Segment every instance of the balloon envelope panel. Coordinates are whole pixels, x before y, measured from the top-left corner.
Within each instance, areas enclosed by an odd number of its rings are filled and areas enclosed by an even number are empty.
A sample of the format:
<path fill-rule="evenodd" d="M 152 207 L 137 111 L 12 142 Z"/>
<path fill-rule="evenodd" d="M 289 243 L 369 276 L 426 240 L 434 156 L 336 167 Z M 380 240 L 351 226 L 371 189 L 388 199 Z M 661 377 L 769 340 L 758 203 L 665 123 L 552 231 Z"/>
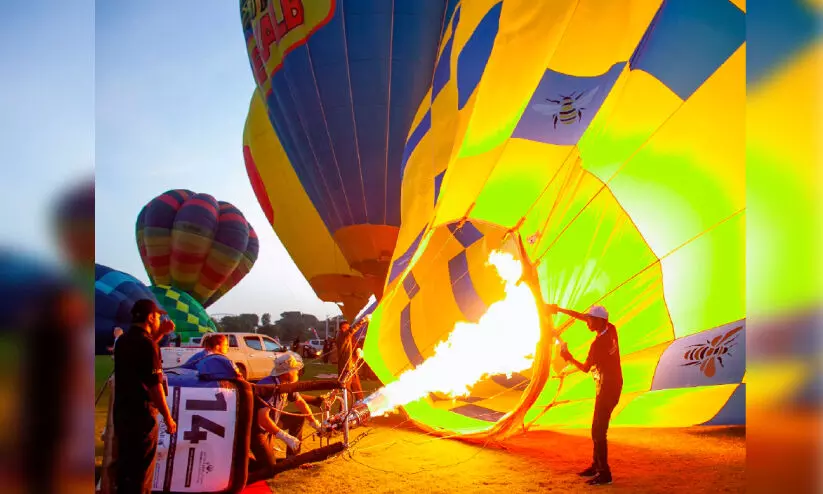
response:
<path fill-rule="evenodd" d="M 443 229 L 457 223 L 473 224 L 484 239 L 497 228 L 516 234 L 531 265 L 536 266 L 543 300 L 584 313 L 593 304 L 605 305 L 619 334 L 624 376 L 623 397 L 612 418 L 618 425 L 677 426 L 722 422 L 746 423 L 740 395 L 745 396 L 745 153 L 745 14 L 738 2 L 693 0 L 537 3 L 521 0 L 460 3 L 446 27 L 430 95 L 419 107 L 406 144 L 401 227 L 382 301 L 370 325 L 366 343 L 368 363 L 386 383 L 421 356 L 410 357 L 407 317 L 418 349 L 440 338 L 458 321 L 471 319 L 484 310 L 481 304 L 443 296 L 456 285 L 442 273 L 439 280 L 424 278 L 419 270 L 436 272 Z M 559 363 L 547 376 L 531 377 L 531 386 L 541 389 L 533 404 L 519 397 L 471 404 L 504 414 L 527 409 L 522 421 L 533 427 L 590 426 L 595 391 L 592 378 Z M 424 400 L 405 408 L 420 423 L 429 428 L 473 432 L 493 429 L 455 421 L 455 412 L 435 413 L 436 403 Z M 560 314 L 552 322 L 576 358 L 583 360 L 594 337 L 585 325 Z M 425 287 L 408 303 L 403 303 L 409 275 L 439 294 L 436 314 L 414 306 Z M 482 285 L 474 290 L 480 300 L 494 299 L 494 287 Z M 467 398 L 484 393 L 482 382 Z M 545 339 L 539 346 L 546 351 L 553 343 Z M 474 280 L 470 258 L 467 271 Z M 414 323 L 424 313 L 426 322 Z"/>
<path fill-rule="evenodd" d="M 151 290 L 155 295 L 159 303 L 168 313 L 169 317 L 175 324 L 175 332 L 181 337 L 181 343 L 188 342 L 191 338 L 201 336 L 205 333 L 218 331 L 215 324 L 202 306 L 191 296 L 172 287 L 164 286 L 152 286 Z"/>
<path fill-rule="evenodd" d="M 107 347 L 111 346 L 113 342 L 113 328 L 118 327 L 124 330 L 128 329 L 132 322 L 131 310 L 135 302 L 141 299 L 150 299 L 158 303 L 157 299 L 150 288 L 134 277 L 128 274 L 100 264 L 95 264 L 95 351 L 97 355 L 103 355 L 108 353 Z"/>

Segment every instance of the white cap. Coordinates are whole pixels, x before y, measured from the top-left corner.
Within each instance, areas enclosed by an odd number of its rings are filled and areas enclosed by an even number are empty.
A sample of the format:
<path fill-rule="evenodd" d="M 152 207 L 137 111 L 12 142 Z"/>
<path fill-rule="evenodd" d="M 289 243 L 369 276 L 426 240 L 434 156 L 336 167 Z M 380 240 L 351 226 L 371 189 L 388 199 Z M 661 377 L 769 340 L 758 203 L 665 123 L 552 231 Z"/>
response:
<path fill-rule="evenodd" d="M 591 307 L 587 313 L 587 315 L 598 318 L 608 320 L 608 312 L 603 306 L 597 305 L 592 307 Z"/>
<path fill-rule="evenodd" d="M 275 358 L 274 365 L 271 375 L 276 377 L 291 371 L 298 371 L 303 368 L 304 365 L 301 357 L 297 353 L 289 351 L 282 354 Z"/>

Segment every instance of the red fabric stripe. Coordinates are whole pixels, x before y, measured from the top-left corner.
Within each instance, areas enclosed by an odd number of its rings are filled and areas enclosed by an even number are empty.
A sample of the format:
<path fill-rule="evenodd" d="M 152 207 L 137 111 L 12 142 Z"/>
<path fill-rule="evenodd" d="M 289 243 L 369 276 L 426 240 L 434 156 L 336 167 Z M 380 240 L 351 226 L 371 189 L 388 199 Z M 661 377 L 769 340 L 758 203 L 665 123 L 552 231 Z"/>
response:
<path fill-rule="evenodd" d="M 265 188 L 255 163 L 249 146 L 244 146 L 243 151 L 247 173 L 255 195 L 269 223 L 273 225 L 273 209 L 269 199 L 266 193 Z"/>
<path fill-rule="evenodd" d="M 186 252 L 172 251 L 171 257 L 175 262 L 187 264 L 193 264 L 202 263 L 206 258 L 208 254 L 200 253 L 190 253 Z"/>
<path fill-rule="evenodd" d="M 212 214 L 216 217 L 217 215 L 217 209 L 214 204 L 199 198 L 194 198 L 186 202 L 186 206 L 194 205 L 202 207 L 208 210 Z"/>
<path fill-rule="evenodd" d="M 169 205 L 175 209 L 176 210 L 181 206 L 180 202 L 176 200 L 173 196 L 166 194 L 165 194 L 158 197 L 157 200 L 161 201 Z"/>
<path fill-rule="evenodd" d="M 219 221 L 220 223 L 232 221 L 236 221 L 245 224 L 246 220 L 242 214 L 232 213 L 224 213 L 220 215 Z"/>

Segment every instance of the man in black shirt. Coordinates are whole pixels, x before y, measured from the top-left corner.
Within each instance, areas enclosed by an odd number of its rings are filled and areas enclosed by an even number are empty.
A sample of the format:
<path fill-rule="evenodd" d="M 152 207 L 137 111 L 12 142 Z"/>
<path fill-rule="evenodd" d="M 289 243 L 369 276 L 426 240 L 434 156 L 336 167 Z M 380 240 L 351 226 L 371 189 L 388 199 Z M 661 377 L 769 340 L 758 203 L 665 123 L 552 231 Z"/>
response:
<path fill-rule="evenodd" d="M 585 363 L 578 362 L 569 352 L 565 342 L 561 348 L 561 356 L 583 372 L 592 371 L 596 386 L 596 397 L 592 428 L 593 452 L 593 464 L 579 475 L 586 477 L 594 477 L 586 483 L 593 485 L 611 484 L 612 477 L 607 460 L 607 433 L 611 414 L 619 401 L 623 385 L 618 338 L 615 326 L 608 322 L 608 313 L 603 306 L 593 306 L 586 315 L 553 305 L 548 306 L 551 313 L 560 312 L 585 322 L 590 330 L 597 333 L 594 341 L 591 346 Z"/>
<path fill-rule="evenodd" d="M 161 320 L 161 316 L 166 313 L 151 300 L 143 299 L 136 302 L 132 309 L 132 324 L 128 331 L 119 338 L 115 350 L 115 392 L 113 416 L 115 432 L 117 436 L 117 484 L 118 494 L 151 493 L 154 462 L 158 439 L 158 425 L 155 417 L 158 411 L 162 415 L 169 434 L 176 434 L 176 425 L 170 413 L 162 386 L 162 369 L 157 342 L 166 334 L 174 330 L 174 325 L 169 319 Z"/>

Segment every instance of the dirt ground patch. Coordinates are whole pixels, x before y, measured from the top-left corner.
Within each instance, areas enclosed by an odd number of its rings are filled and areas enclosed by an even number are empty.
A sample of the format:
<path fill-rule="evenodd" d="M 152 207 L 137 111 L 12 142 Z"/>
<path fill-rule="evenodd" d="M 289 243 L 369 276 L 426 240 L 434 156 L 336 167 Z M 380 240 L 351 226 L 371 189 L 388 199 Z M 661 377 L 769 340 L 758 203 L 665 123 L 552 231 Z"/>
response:
<path fill-rule="evenodd" d="M 311 467 L 285 472 L 270 482 L 276 492 L 290 492 L 296 489 L 306 492 L 433 493 L 464 492 L 490 493 L 511 492 L 584 492 L 606 490 L 612 492 L 654 493 L 743 492 L 745 488 L 745 428 L 669 429 L 615 429 L 610 432 L 610 461 L 615 483 L 607 487 L 589 487 L 575 474 L 591 463 L 591 442 L 587 429 L 565 432 L 530 432 L 498 444 L 476 445 L 457 440 L 431 437 L 396 417 L 375 420 L 369 428 L 352 431 L 355 438 L 367 431 L 350 452 Z M 308 439 L 305 444 L 310 449 L 319 444 Z"/>

